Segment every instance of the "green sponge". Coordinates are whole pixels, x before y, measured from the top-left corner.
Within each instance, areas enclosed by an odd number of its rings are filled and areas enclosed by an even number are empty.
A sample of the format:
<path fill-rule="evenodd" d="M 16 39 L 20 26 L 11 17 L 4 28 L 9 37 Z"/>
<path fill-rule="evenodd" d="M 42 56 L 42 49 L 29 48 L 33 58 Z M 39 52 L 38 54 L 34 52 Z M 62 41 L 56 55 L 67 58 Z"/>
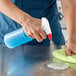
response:
<path fill-rule="evenodd" d="M 59 49 L 61 50 L 57 50 L 53 52 L 53 55 L 54 57 L 66 62 L 75 63 L 76 63 L 76 55 L 68 56 L 66 56 L 65 51 L 65 49 Z"/>

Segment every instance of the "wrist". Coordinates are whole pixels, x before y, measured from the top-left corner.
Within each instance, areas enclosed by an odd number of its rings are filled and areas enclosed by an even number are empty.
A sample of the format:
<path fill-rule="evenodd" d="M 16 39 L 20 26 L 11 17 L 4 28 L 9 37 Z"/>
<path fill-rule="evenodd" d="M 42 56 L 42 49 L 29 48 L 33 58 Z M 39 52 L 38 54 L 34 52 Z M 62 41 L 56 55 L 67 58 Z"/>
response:
<path fill-rule="evenodd" d="M 68 37 L 68 43 L 71 43 L 76 44 L 76 35 L 71 35 L 73 36 Z"/>

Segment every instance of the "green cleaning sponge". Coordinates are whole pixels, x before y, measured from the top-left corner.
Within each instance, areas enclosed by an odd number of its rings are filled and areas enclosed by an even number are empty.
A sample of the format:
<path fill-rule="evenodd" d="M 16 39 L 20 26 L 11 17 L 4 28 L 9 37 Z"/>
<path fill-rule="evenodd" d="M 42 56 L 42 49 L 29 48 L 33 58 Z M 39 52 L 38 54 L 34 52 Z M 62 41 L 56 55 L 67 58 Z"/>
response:
<path fill-rule="evenodd" d="M 53 52 L 53 56 L 56 58 L 60 59 L 60 60 L 72 63 L 76 63 L 76 55 L 68 56 L 66 56 L 65 51 L 65 49 L 59 49 L 61 50 L 57 50 Z"/>

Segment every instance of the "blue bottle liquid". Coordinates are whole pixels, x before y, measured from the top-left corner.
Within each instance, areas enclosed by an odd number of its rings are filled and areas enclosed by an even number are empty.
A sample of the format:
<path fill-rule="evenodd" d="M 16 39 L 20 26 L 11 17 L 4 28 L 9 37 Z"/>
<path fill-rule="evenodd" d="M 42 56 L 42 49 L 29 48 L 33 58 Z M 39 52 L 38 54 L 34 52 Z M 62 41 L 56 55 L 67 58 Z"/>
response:
<path fill-rule="evenodd" d="M 9 33 L 4 36 L 4 41 L 5 45 L 9 48 L 14 48 L 22 44 L 32 41 L 33 39 L 26 35 L 21 27 L 20 29 L 18 29 Z"/>

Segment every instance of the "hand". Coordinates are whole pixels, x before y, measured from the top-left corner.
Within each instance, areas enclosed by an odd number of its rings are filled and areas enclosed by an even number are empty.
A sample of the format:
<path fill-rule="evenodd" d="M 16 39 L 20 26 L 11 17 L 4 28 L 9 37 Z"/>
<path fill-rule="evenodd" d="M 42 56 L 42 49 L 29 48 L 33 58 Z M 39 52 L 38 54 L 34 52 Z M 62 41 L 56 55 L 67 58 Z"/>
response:
<path fill-rule="evenodd" d="M 66 49 L 66 51 L 65 51 L 67 56 L 71 56 L 72 54 L 76 54 L 76 42 L 69 41 L 71 42 L 68 41 Z"/>
<path fill-rule="evenodd" d="M 44 31 L 42 30 L 41 25 L 41 20 L 36 18 L 30 17 L 29 17 L 28 21 L 23 21 L 22 26 L 25 33 L 30 37 L 37 40 L 39 42 L 43 41 L 43 39 L 46 39 L 46 35 Z"/>

